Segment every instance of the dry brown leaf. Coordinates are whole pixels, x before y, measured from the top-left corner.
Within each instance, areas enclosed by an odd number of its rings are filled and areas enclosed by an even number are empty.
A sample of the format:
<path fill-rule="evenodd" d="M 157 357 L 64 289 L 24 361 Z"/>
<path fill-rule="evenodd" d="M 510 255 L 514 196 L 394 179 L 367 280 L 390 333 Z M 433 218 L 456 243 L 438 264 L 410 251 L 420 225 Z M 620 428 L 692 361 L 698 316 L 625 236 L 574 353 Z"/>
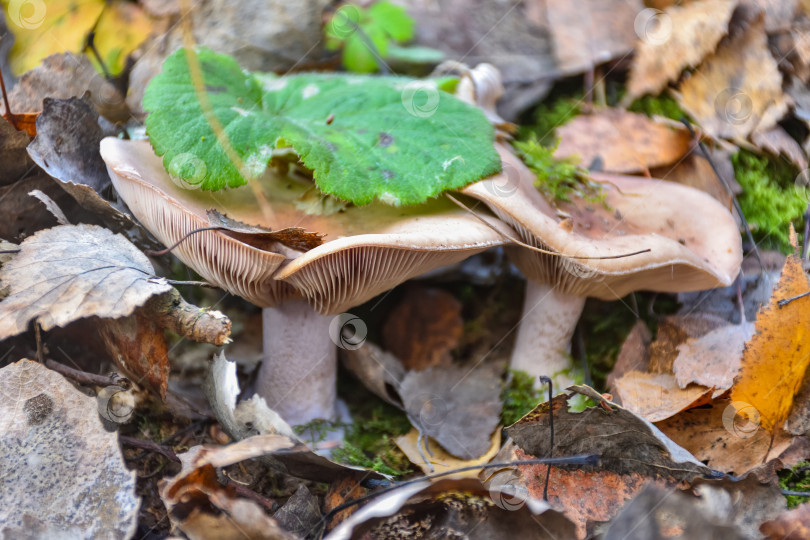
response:
<path fill-rule="evenodd" d="M 273 231 L 263 227 L 245 224 L 222 214 L 217 209 L 210 209 L 206 211 L 210 227 L 217 227 L 231 237 L 263 250 L 273 251 L 276 243 L 280 243 L 292 249 L 305 252 L 322 244 L 324 235 L 314 232 L 309 232 L 300 227 L 290 227 Z"/>
<path fill-rule="evenodd" d="M 580 412 L 571 411 L 568 404 L 572 397 L 561 393 L 552 400 L 555 436 L 553 443 L 553 456 L 599 455 L 600 460 L 597 466 L 582 465 L 577 467 L 584 470 L 605 470 L 615 472 L 622 475 L 636 473 L 649 477 L 668 476 L 687 481 L 697 476 L 708 474 L 710 470 L 663 434 L 651 423 L 645 419 L 609 400 L 588 386 L 571 386 L 569 390 L 593 399 L 599 405 Z M 525 453 L 540 457 L 552 456 L 552 443 L 549 431 L 549 402 L 539 405 L 515 424 L 506 428 L 506 432 Z"/>
<path fill-rule="evenodd" d="M 652 422 L 657 422 L 673 416 L 684 410 L 707 403 L 712 400 L 713 388 L 692 384 L 684 388 L 680 388 L 674 376 L 670 374 L 661 373 L 657 374 L 634 371 L 626 374 L 614 382 L 614 391 L 616 396 L 625 408 Z"/>
<path fill-rule="evenodd" d="M 615 381 L 626 373 L 633 371 L 647 371 L 649 360 L 649 349 L 652 337 L 650 331 L 645 322 L 639 319 L 636 322 L 625 340 L 619 352 L 617 360 L 611 372 L 607 378 L 607 387 L 613 392 L 615 388 Z"/>
<path fill-rule="evenodd" d="M 765 132 L 755 131 L 751 137 L 751 141 L 761 149 L 771 153 L 774 157 L 779 157 L 783 155 L 800 170 L 804 170 L 808 168 L 807 158 L 804 151 L 799 143 L 794 139 L 780 126 L 777 126 Z"/>
<path fill-rule="evenodd" d="M 23 359 L 0 370 L 0 469 L 2 473 L 2 488 L 0 492 L 0 535 L 4 538 L 129 538 L 135 533 L 140 501 L 135 492 L 136 473 L 127 469 L 119 448 L 116 433 L 105 430 L 98 413 L 100 402 L 81 393 L 59 374 L 36 362 Z"/>
<path fill-rule="evenodd" d="M 771 460 L 779 456 L 790 444 L 793 437 L 781 430 L 777 434 L 770 452 L 765 456 L 771 443 L 771 435 L 757 425 L 739 416 L 730 399 L 717 399 L 709 405 L 684 411 L 673 417 L 656 424 L 658 428 L 679 445 L 694 454 L 697 459 L 705 462 L 713 469 L 728 473 L 743 474 L 763 463 L 763 459 Z"/>
<path fill-rule="evenodd" d="M 731 325 L 714 330 L 699 338 L 693 338 L 689 339 L 678 347 L 678 355 L 673 364 L 673 371 L 678 384 L 682 388 L 686 388 L 691 382 L 708 387 L 713 388 L 715 397 L 731 387 L 740 367 L 740 362 L 746 341 L 753 335 L 754 327 L 753 323 L 748 323 L 744 326 Z"/>
<path fill-rule="evenodd" d="M 114 319 L 98 319 L 96 323 L 107 350 L 117 367 L 137 383 L 146 385 L 158 393 L 165 402 L 170 370 L 168 347 L 165 340 L 163 328 L 157 324 L 156 320 L 140 307 L 132 315 Z"/>
<path fill-rule="evenodd" d="M 9 294 L 0 304 L 0 340 L 24 332 L 30 320 L 37 320 L 45 331 L 57 326 L 63 327 L 74 320 L 87 317 L 115 318 L 128 315 L 154 295 L 167 292 L 173 288 L 165 280 L 154 277 L 154 270 L 147 257 L 121 236 L 94 225 L 64 225 L 41 231 L 26 239 L 20 246 L 21 251 L 15 258 L 0 269 L 0 281 L 9 288 Z"/>
<path fill-rule="evenodd" d="M 440 364 L 449 364 L 452 360 L 451 352 L 458 344 L 463 332 L 462 305 L 453 295 L 441 289 L 412 285 L 407 287 L 401 299 L 389 314 L 382 331 L 384 347 L 403 363 L 404 367 L 409 370 L 420 370 Z"/>
<path fill-rule="evenodd" d="M 764 523 L 760 528 L 760 532 L 765 535 L 770 540 L 804 540 L 810 537 L 810 503 L 805 503 L 795 508 L 785 512 L 773 520 Z"/>
<path fill-rule="evenodd" d="M 580 73 L 591 69 L 595 66 L 629 54 L 637 37 L 633 21 L 645 7 L 640 0 L 580 0 L 576 2 L 561 2 L 549 1 L 545 2 L 547 19 L 559 68 L 565 74 Z"/>
<path fill-rule="evenodd" d="M 683 6 L 674 6 L 662 11 L 650 8 L 639 14 L 635 21 L 640 39 L 636 51 L 636 57 L 631 68 L 628 84 L 628 100 L 647 94 L 657 95 L 670 82 L 676 80 L 685 68 L 697 66 L 703 59 L 714 50 L 722 38 L 728 31 L 728 24 L 738 0 L 704 0 L 689 3 Z"/>
<path fill-rule="evenodd" d="M 772 128 L 787 110 L 788 104 L 782 90 L 782 76 L 770 52 L 762 18 L 761 17 L 737 35 L 722 42 L 715 53 L 706 59 L 703 63 L 680 87 L 676 97 L 680 105 L 700 126 L 709 135 L 716 138 L 745 139 L 754 131 L 766 131 Z"/>
<path fill-rule="evenodd" d="M 617 173 L 634 173 L 647 171 L 651 168 L 671 164 L 682 158 L 690 150 L 691 137 L 686 129 L 675 128 L 655 121 L 644 115 L 617 109 L 601 109 L 594 114 L 578 116 L 555 131 L 560 141 L 554 157 L 580 156 L 582 166 L 587 167 L 598 158 L 602 162 L 602 171 Z"/>
<path fill-rule="evenodd" d="M 675 359 L 678 355 L 677 347 L 689 338 L 696 338 L 706 334 L 710 331 L 728 325 L 727 321 L 713 315 L 704 313 L 699 313 L 691 315 L 674 315 L 661 318 L 656 339 L 650 346 L 650 354 L 649 371 L 653 373 L 672 373 L 672 366 Z"/>
<path fill-rule="evenodd" d="M 325 514 L 331 511 L 335 508 L 347 502 L 361 497 L 367 494 L 367 490 L 354 479 L 347 477 L 331 484 L 327 492 L 324 496 L 324 501 L 323 505 Z M 327 530 L 331 530 L 344 521 L 357 511 L 360 505 L 347 508 L 335 514 L 329 521 L 327 525 Z"/>
<path fill-rule="evenodd" d="M 499 379 L 486 369 L 473 369 L 451 366 L 428 368 L 422 371 L 406 373 L 399 390 L 406 411 L 412 423 L 426 436 L 432 437 L 446 450 L 454 456 L 467 460 L 478 458 L 490 449 L 492 433 L 498 425 L 501 408 Z"/>
<path fill-rule="evenodd" d="M 756 333 L 746 345 L 739 378 L 735 381 L 731 396 L 733 401 L 749 404 L 741 413 L 753 421 L 761 421 L 762 426 L 769 431 L 782 427 L 790 412 L 794 398 L 802 383 L 810 360 L 810 341 L 807 337 L 810 329 L 810 298 L 804 297 L 779 308 L 778 302 L 810 291 L 810 287 L 800 259 L 795 255 L 788 255 L 779 282 L 768 305 L 759 311 L 756 322 Z M 795 233 L 791 230 L 792 239 L 795 240 Z"/>

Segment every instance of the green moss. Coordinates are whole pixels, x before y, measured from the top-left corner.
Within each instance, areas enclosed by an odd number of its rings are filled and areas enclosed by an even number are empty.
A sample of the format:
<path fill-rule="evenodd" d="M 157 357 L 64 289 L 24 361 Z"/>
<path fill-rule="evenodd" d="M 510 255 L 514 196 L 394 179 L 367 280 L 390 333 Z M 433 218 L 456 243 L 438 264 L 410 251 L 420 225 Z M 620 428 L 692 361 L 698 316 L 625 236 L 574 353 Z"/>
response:
<path fill-rule="evenodd" d="M 645 114 L 648 116 L 660 116 L 679 121 L 688 115 L 681 109 L 676 100 L 669 96 L 665 95 L 655 97 L 651 96 L 645 96 L 632 102 L 628 108 L 631 111 Z"/>
<path fill-rule="evenodd" d="M 744 190 L 739 199 L 742 210 L 752 229 L 753 235 L 759 246 L 768 249 L 778 249 L 786 253 L 792 251 L 788 239 L 789 223 L 799 221 L 807 206 L 809 192 L 805 186 L 795 184 L 798 172 L 794 167 L 778 158 L 770 159 L 742 150 L 732 156 L 736 179 Z"/>
<path fill-rule="evenodd" d="M 510 378 L 501 393 L 501 399 L 503 403 L 503 407 L 501 413 L 502 426 L 508 426 L 514 423 L 528 413 L 539 403 L 544 400 L 544 389 L 534 387 L 534 378 L 525 372 L 517 370 L 510 370 Z"/>
<path fill-rule="evenodd" d="M 537 177 L 535 187 L 550 201 L 570 201 L 571 197 L 575 195 L 591 202 L 600 202 L 604 200 L 604 194 L 600 185 L 589 180 L 588 171 L 578 165 L 576 160 L 570 158 L 560 159 L 553 157 L 559 141 L 551 147 L 543 146 L 534 136 L 530 136 L 527 140 L 513 142 L 514 147 L 527 166 Z"/>
<path fill-rule="evenodd" d="M 545 145 L 552 145 L 557 140 L 553 130 L 563 125 L 579 114 L 581 109 L 581 96 L 574 97 L 563 97 L 540 104 L 535 110 L 534 115 L 535 120 L 533 125 L 523 126 L 519 129 L 519 139 L 525 139 L 533 138 Z"/>
<path fill-rule="evenodd" d="M 810 461 L 802 461 L 791 469 L 785 469 L 779 472 L 779 484 L 782 489 L 794 491 L 802 491 L 806 492 L 810 491 Z M 787 503 L 789 508 L 793 508 L 810 500 L 810 498 L 790 495 L 786 495 Z"/>
<path fill-rule="evenodd" d="M 347 464 L 373 469 L 384 474 L 395 476 L 402 476 L 410 471 L 411 465 L 409 461 L 394 443 L 393 438 L 406 433 L 412 428 L 405 414 L 388 404 L 380 402 L 372 409 L 363 411 L 358 410 L 357 415 L 353 415 L 353 423 L 348 430 L 343 447 L 332 452 L 335 459 Z"/>

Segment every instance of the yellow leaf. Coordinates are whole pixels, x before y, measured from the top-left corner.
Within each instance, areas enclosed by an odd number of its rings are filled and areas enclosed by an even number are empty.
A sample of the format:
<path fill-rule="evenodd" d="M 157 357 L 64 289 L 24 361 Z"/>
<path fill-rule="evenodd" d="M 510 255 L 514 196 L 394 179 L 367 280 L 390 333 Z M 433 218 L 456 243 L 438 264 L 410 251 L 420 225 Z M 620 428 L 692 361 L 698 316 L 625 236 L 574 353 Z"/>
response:
<path fill-rule="evenodd" d="M 756 323 L 756 333 L 746 345 L 743 357 L 741 371 L 732 389 L 731 401 L 744 403 L 737 412 L 752 421 L 759 421 L 763 428 L 771 431 L 783 424 L 790 411 L 794 397 L 802 382 L 810 360 L 810 296 L 795 300 L 782 307 L 777 306 L 780 300 L 794 297 L 810 290 L 800 259 L 795 255 L 788 255 L 779 282 L 768 305 L 759 311 Z"/>
<path fill-rule="evenodd" d="M 6 10 L 8 27 L 15 37 L 15 42 L 10 52 L 10 62 L 12 70 L 15 74 L 20 74 L 37 66 L 43 59 L 52 54 L 65 51 L 81 53 L 88 34 L 92 29 L 105 7 L 105 0 L 53 0 L 45 2 L 44 0 L 3 0 L 3 6 Z"/>
<path fill-rule="evenodd" d="M 150 19 L 138 5 L 127 2 L 115 2 L 108 5 L 107 9 L 103 12 L 96 27 L 95 44 L 107 68 L 112 75 L 116 75 L 123 70 L 127 56 L 133 52 L 149 35 L 152 24 Z"/>
<path fill-rule="evenodd" d="M 95 45 L 111 74 L 118 74 L 123 68 L 125 59 L 149 34 L 152 22 L 137 4 L 122 1 L 108 2 L 101 0 L 0 0 L 6 11 L 8 27 L 15 37 L 15 42 L 10 52 L 11 70 L 18 75 L 35 67 L 45 58 L 55 53 L 66 52 L 81 54 L 84 50 L 89 33 L 95 29 Z"/>
<path fill-rule="evenodd" d="M 429 439 L 430 451 L 425 447 L 426 439 L 421 442 L 422 452 L 419 451 L 419 432 L 414 428 L 409 433 L 395 438 L 395 442 L 412 463 L 420 467 L 425 474 L 443 473 L 456 468 L 486 464 L 494 458 L 500 449 L 501 435 L 501 428 L 497 429 L 493 432 L 490 449 L 483 455 L 475 459 L 467 461 L 453 456 L 447 452 L 433 439 Z M 476 477 L 481 469 L 454 474 L 453 477 Z M 428 457 L 429 463 L 425 462 L 422 456 Z"/>

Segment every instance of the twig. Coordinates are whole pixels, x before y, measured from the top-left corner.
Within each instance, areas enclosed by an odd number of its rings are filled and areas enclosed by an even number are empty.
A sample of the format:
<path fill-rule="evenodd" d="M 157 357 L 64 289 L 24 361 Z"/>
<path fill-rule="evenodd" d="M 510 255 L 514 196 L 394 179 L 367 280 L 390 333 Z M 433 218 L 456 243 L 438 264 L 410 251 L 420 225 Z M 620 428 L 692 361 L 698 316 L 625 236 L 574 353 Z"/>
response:
<path fill-rule="evenodd" d="M 46 367 L 81 385 L 106 387 L 109 386 L 118 386 L 126 390 L 131 387 L 131 382 L 126 378 L 122 377 L 115 373 L 108 375 L 98 375 L 78 370 L 67 366 L 51 359 L 46 359 L 44 363 Z"/>
<path fill-rule="evenodd" d="M 553 406 L 553 383 L 550 377 L 546 376 L 540 376 L 539 381 L 548 385 L 549 420 L 550 435 L 549 458 L 550 460 L 552 457 L 554 443 Z M 543 500 L 548 503 L 548 491 L 551 469 L 551 462 L 548 463 L 546 478 L 544 483 Z"/>
<path fill-rule="evenodd" d="M 120 442 L 129 446 L 146 450 L 155 453 L 157 453 L 177 463 L 181 463 L 181 461 L 172 449 L 158 444 L 151 441 L 136 438 L 127 436 L 119 435 Z"/>
<path fill-rule="evenodd" d="M 189 339 L 202 343 L 209 343 L 219 346 L 226 345 L 230 340 L 231 320 L 219 311 L 203 309 L 186 302 L 175 288 L 170 291 L 161 295 L 153 296 L 144 307 L 160 326 Z"/>

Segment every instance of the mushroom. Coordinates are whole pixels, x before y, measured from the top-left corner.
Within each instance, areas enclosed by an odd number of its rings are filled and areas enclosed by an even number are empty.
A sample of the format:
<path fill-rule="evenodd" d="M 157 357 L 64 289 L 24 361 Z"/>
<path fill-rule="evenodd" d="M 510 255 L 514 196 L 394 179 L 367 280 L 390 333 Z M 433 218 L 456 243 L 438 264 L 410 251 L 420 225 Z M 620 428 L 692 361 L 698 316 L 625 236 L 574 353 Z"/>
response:
<path fill-rule="evenodd" d="M 497 143 L 504 172 L 468 186 L 461 192 L 484 202 L 502 220 L 513 227 L 522 241 L 532 246 L 558 253 L 566 257 L 549 255 L 518 246 L 505 247 L 511 259 L 528 279 L 521 321 L 511 359 L 511 367 L 531 374 L 553 376 L 562 389 L 573 381 L 569 371 L 573 366 L 568 355 L 571 338 L 587 297 L 614 301 L 634 291 L 683 292 L 730 285 L 738 274 L 742 259 L 741 240 L 738 227 L 729 210 L 711 196 L 690 187 L 657 179 L 592 173 L 591 178 L 603 186 L 605 205 L 578 199 L 552 207 L 534 187 L 536 176 L 506 146 Z M 630 256 L 620 256 L 641 250 L 650 250 Z"/>
<path fill-rule="evenodd" d="M 308 215 L 295 204 L 308 188 L 269 169 L 260 181 L 271 206 L 273 217 L 265 218 L 249 186 L 216 192 L 194 190 L 171 178 L 147 141 L 125 141 L 109 137 L 101 142 L 101 152 L 116 190 L 142 224 L 165 245 L 172 246 L 194 230 L 210 225 L 205 211 L 213 207 L 230 218 L 274 230 L 294 226 L 325 234 L 324 244 L 304 252 L 276 244 L 265 250 L 248 243 L 245 237 L 218 230 L 207 230 L 191 235 L 172 251 L 206 280 L 263 308 L 264 356 L 255 389 L 290 424 L 303 424 L 315 418 L 336 418 L 336 344 L 348 349 L 358 344 L 344 336 L 342 326 L 358 328 L 358 321 L 339 314 L 413 277 L 441 266 L 452 264 L 488 248 L 506 243 L 504 234 L 513 234 L 507 226 L 492 216 L 484 217 L 485 224 L 440 198 L 416 206 L 398 208 L 376 203 L 361 207 L 350 207 L 330 215 Z"/>

